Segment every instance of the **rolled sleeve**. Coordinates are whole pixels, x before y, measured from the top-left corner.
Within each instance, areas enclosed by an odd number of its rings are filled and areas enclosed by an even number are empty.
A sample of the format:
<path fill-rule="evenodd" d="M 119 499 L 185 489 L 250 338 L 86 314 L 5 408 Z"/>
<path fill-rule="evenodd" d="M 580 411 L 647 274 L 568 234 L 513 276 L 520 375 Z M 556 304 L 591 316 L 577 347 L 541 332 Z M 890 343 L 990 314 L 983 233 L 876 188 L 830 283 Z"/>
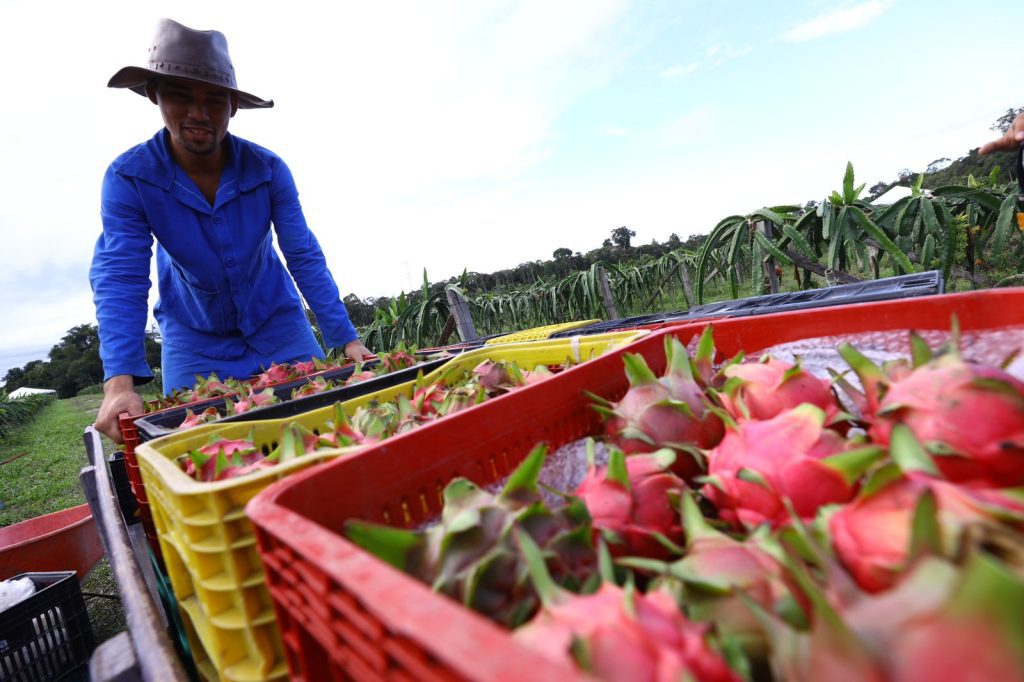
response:
<path fill-rule="evenodd" d="M 154 376 L 145 358 L 145 335 L 153 238 L 134 184 L 110 167 L 104 177 L 101 196 L 101 215 L 103 230 L 97 241 L 90 270 L 90 279 L 96 311 L 100 341 L 100 355 L 104 369 L 104 380 L 119 375 L 132 375 L 138 383 Z"/>
<path fill-rule="evenodd" d="M 305 221 L 293 176 L 285 163 L 279 160 L 273 175 L 271 190 L 272 210 L 271 216 L 280 249 L 285 258 L 288 270 L 305 300 L 315 315 L 326 344 L 330 347 L 340 347 L 359 338 L 341 298 L 339 289 L 327 265 L 325 257 L 317 240 Z"/>

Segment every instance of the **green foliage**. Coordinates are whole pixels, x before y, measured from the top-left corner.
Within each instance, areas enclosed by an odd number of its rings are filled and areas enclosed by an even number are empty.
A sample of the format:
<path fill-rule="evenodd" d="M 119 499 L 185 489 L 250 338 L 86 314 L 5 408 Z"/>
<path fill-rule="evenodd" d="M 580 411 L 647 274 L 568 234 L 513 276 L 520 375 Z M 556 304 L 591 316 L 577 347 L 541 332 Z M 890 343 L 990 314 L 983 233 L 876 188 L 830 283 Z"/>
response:
<path fill-rule="evenodd" d="M 12 399 L 6 391 L 0 391 L 0 439 L 5 439 L 15 429 L 26 424 L 40 411 L 47 405 L 55 400 L 54 394 L 33 394 Z"/>
<path fill-rule="evenodd" d="M 83 324 L 71 328 L 58 343 L 51 348 L 47 361 L 37 360 L 31 361 L 22 367 L 9 369 L 4 378 L 4 390 L 11 391 L 23 386 L 56 390 L 60 398 L 75 397 L 83 388 L 103 382 L 103 368 L 100 360 L 98 330 L 95 324 Z M 145 335 L 146 361 L 153 367 L 160 365 L 160 348 L 155 332 L 151 331 Z"/>

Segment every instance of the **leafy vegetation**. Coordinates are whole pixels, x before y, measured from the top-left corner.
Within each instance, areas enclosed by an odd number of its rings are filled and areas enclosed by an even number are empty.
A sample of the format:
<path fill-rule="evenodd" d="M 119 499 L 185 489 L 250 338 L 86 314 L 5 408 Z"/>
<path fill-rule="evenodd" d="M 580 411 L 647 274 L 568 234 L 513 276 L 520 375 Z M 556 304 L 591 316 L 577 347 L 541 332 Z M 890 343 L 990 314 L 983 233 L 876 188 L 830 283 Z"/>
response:
<path fill-rule="evenodd" d="M 0 440 L 5 438 L 17 427 L 25 424 L 44 407 L 54 400 L 53 394 L 34 394 L 12 399 L 6 391 L 0 391 Z"/>

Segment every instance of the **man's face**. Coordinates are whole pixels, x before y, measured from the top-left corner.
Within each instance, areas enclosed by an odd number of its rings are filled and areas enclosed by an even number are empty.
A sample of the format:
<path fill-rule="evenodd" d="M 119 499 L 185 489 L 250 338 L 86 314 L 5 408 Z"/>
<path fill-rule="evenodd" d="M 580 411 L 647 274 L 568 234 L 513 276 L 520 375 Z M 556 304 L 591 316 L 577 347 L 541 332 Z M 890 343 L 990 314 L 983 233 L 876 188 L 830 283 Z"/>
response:
<path fill-rule="evenodd" d="M 164 123 L 171 136 L 173 146 L 179 152 L 202 156 L 211 154 L 218 150 L 227 132 L 229 120 L 237 110 L 237 97 L 231 91 L 211 85 L 181 79 L 161 78 L 146 88 L 151 100 L 159 106 Z"/>

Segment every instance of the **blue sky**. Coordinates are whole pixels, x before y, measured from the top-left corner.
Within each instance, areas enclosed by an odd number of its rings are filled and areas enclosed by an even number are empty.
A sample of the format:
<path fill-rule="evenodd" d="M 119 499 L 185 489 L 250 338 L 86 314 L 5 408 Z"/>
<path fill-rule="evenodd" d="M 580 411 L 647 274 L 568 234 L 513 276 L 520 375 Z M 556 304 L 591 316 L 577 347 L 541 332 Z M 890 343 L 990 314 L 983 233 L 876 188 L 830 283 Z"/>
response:
<path fill-rule="evenodd" d="M 907 169 L 920 170 L 937 157 L 958 157 L 994 136 L 987 127 L 1009 107 L 1024 105 L 1024 53 L 1013 30 L 1024 14 L 1019 0 L 983 0 L 967 3 L 904 0 L 558 1 L 334 3 L 222 2 L 104 2 L 102 23 L 89 3 L 0 0 L 0 50 L 9 100 L 0 137 L 0 228 L 8 256 L 1 273 L 0 373 L 46 354 L 68 328 L 94 319 L 86 274 L 98 231 L 98 184 L 110 159 L 159 130 L 157 109 L 133 93 L 105 89 L 106 80 L 122 65 L 142 65 L 156 19 L 167 15 L 195 28 L 217 28 L 227 35 L 241 88 L 278 102 L 273 110 L 239 112 L 231 131 L 281 153 L 295 174 L 306 213 L 343 291 L 367 298 L 415 288 L 425 267 L 434 281 L 469 270 L 486 272 L 548 257 L 559 246 L 581 251 L 595 248 L 620 224 L 632 228 L 641 242 L 708 231 L 720 218 L 770 205 L 816 200 L 839 186 L 848 159 L 868 185 Z"/>

